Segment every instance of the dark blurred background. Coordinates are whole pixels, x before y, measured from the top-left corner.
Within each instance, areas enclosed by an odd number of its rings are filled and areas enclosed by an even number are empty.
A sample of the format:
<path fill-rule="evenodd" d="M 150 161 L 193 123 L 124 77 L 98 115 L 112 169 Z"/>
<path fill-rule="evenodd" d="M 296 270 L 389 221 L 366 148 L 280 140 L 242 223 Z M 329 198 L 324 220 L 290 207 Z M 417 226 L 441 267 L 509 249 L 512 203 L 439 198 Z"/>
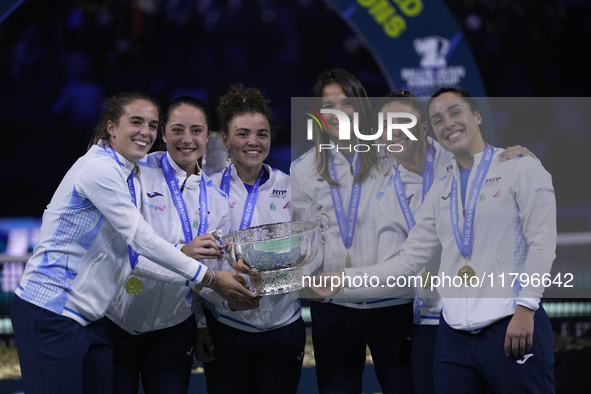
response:
<path fill-rule="evenodd" d="M 288 173 L 290 158 L 290 98 L 309 96 L 316 77 L 326 69 L 340 66 L 360 78 L 370 96 L 381 96 L 398 87 L 384 72 L 383 59 L 377 59 L 349 18 L 355 12 L 373 13 L 367 5 L 389 4 L 400 13 L 403 6 L 422 4 L 433 11 L 439 2 L 431 0 L 283 0 L 59 0 L 0 0 L 0 180 L 0 263 L 2 267 L 0 293 L 0 351 L 4 343 L 14 347 L 10 318 L 10 303 L 29 251 L 35 246 L 43 210 L 69 167 L 85 152 L 105 98 L 120 91 L 139 90 L 155 95 L 163 104 L 185 93 L 203 99 L 214 114 L 220 96 L 234 82 L 258 88 L 269 98 L 277 119 L 278 134 L 267 162 Z M 516 132 L 503 127 L 503 123 L 515 123 L 509 112 L 493 112 L 489 120 L 497 146 L 521 144 L 533 151 L 552 175 L 557 198 L 559 233 L 582 232 L 559 240 L 555 270 L 573 272 L 577 288 L 591 289 L 591 156 L 587 152 L 591 144 L 591 98 L 591 77 L 587 70 L 591 40 L 591 2 L 580 0 L 443 0 L 451 14 L 440 16 L 453 26 L 449 41 L 460 38 L 469 44 L 487 97 L 582 97 L 575 105 L 553 101 L 532 117 L 521 119 Z M 588 393 L 591 386 L 591 302 L 586 298 L 544 300 L 554 328 L 555 373 L 558 393 Z M 305 372 L 300 386 L 305 393 L 315 387 L 313 373 Z M 418 66 L 419 58 L 412 48 L 400 58 L 407 56 Z M 409 29 L 416 29 L 419 18 L 407 18 Z M 378 391 L 377 382 L 365 379 L 375 386 L 363 387 L 366 392 Z M 329 4 L 354 4 L 340 11 Z M 7 376 L 21 377 L 18 370 Z M 453 57 L 449 66 L 458 66 Z"/>
<path fill-rule="evenodd" d="M 0 217 L 39 217 L 66 171 L 85 151 L 104 98 L 121 91 L 138 90 L 154 94 L 163 104 L 184 93 L 202 98 L 214 113 L 220 95 L 234 82 L 260 88 L 270 99 L 279 122 L 279 134 L 268 163 L 287 172 L 289 168 L 285 147 L 289 142 L 290 97 L 308 96 L 317 75 L 327 68 L 340 67 L 353 73 L 362 81 L 370 96 L 382 96 L 397 86 L 389 86 L 374 58 L 363 41 L 330 5 L 320 0 L 252 0 L 121 0 L 59 1 L 25 0 L 0 23 L 0 114 L 2 134 Z M 446 4 L 472 50 L 488 96 L 588 96 L 591 89 L 591 78 L 586 70 L 591 39 L 591 3 L 579 0 L 445 0 Z M 519 135 L 496 135 L 499 147 L 520 143 L 534 151 L 553 175 L 559 207 L 559 231 L 591 231 L 591 160 L 585 151 L 591 140 L 584 122 L 573 122 L 571 133 L 554 134 L 550 123 L 544 131 L 525 128 Z"/>

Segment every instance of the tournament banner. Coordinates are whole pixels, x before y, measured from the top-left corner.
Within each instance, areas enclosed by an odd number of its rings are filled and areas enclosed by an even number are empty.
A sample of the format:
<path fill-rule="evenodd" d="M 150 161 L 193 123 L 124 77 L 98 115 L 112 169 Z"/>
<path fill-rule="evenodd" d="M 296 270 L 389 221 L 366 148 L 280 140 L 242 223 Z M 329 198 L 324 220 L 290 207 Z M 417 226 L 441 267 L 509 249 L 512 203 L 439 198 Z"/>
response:
<path fill-rule="evenodd" d="M 437 0 L 426 1 L 420 0 L 326 0 L 365 42 L 374 56 L 389 84 L 391 90 L 406 89 L 419 96 L 430 96 L 441 87 L 458 87 L 470 92 L 473 97 L 485 97 L 486 93 L 477 67 L 464 36 L 443 1 Z"/>

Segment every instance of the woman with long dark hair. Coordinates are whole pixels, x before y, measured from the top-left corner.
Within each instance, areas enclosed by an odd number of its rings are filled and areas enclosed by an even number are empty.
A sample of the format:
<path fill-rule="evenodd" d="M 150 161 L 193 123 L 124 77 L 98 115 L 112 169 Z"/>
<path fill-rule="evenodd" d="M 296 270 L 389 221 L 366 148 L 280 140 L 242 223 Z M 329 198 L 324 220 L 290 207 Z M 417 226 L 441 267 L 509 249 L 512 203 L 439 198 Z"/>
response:
<path fill-rule="evenodd" d="M 351 139 L 340 139 L 338 115 L 325 113 L 326 128 L 314 127 L 315 147 L 293 162 L 291 167 L 293 216 L 295 220 L 314 221 L 319 216 L 328 227 L 324 230 L 324 247 L 319 250 L 317 258 L 303 269 L 317 273 L 372 266 L 392 252 L 387 244 L 378 245 L 377 235 L 388 223 L 374 216 L 375 197 L 384 182 L 383 174 L 377 169 L 376 152 L 357 145 L 368 145 L 356 137 L 353 127 L 357 118 L 357 132 L 366 135 L 373 134 L 372 111 L 364 88 L 356 77 L 341 68 L 323 72 L 317 79 L 312 91 L 312 109 L 320 113 L 321 109 L 342 111 L 349 118 Z M 366 360 L 366 346 L 370 348 L 377 376 L 384 393 L 412 393 L 411 345 L 409 340 L 413 316 L 412 307 L 413 289 L 405 288 L 394 291 L 372 289 L 356 299 L 325 299 L 321 302 L 313 301 L 311 305 L 312 329 L 318 386 L 321 393 L 361 393 L 362 375 Z"/>
<path fill-rule="evenodd" d="M 440 246 L 441 250 L 441 266 L 430 282 L 436 280 L 443 307 L 435 344 L 434 363 L 434 385 L 436 393 L 488 393 L 492 389 L 496 393 L 554 393 L 552 334 L 550 322 L 540 302 L 544 290 L 543 277 L 547 282 L 555 255 L 556 237 L 556 203 L 550 175 L 535 158 L 523 157 L 500 161 L 504 150 L 487 144 L 482 136 L 480 126 L 483 121 L 476 100 L 466 92 L 455 88 L 439 89 L 429 101 L 429 120 L 434 133 L 442 147 L 454 155 L 448 175 L 432 186 L 415 218 L 415 222 L 397 257 L 364 269 L 344 269 L 346 276 L 370 275 L 379 278 L 379 285 L 400 277 L 413 275 L 426 265 Z M 338 289 L 317 288 L 317 292 L 326 296 L 334 296 Z M 339 273 L 333 272 L 323 274 L 331 277 Z M 382 209 L 377 215 L 386 215 Z"/>

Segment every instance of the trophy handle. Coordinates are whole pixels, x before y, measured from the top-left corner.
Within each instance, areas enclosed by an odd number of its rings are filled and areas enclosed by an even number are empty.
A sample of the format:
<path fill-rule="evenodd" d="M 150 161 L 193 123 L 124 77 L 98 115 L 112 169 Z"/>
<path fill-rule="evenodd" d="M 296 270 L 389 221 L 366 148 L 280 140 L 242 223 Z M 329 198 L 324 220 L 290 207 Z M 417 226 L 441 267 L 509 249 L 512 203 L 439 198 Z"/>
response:
<path fill-rule="evenodd" d="M 231 264 L 231 260 L 230 256 L 226 250 L 224 249 L 225 245 L 223 241 L 222 236 L 223 234 L 221 229 L 216 229 L 210 230 L 209 234 L 213 235 L 216 241 L 219 245 L 224 251 L 222 256 L 226 259 L 227 262 Z"/>
<path fill-rule="evenodd" d="M 212 235 L 213 235 L 217 243 L 219 243 L 222 248 L 224 245 L 224 243 L 222 239 L 222 230 L 220 229 L 215 228 L 208 233 Z"/>
<path fill-rule="evenodd" d="M 315 213 L 316 220 L 319 226 L 319 230 L 322 236 L 321 241 L 324 245 L 325 241 L 325 231 L 329 228 L 331 221 L 330 215 L 329 215 L 327 211 L 323 210 L 321 210 Z"/>

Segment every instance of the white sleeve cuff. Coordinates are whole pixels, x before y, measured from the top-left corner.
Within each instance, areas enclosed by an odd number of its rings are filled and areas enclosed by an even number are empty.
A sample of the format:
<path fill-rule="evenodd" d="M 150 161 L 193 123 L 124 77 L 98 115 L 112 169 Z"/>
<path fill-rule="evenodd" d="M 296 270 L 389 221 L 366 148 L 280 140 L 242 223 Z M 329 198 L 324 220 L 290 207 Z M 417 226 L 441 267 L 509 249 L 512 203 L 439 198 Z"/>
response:
<path fill-rule="evenodd" d="M 539 307 L 540 299 L 541 298 L 517 298 L 516 300 L 516 304 L 527 308 L 534 311 L 537 311 Z"/>

